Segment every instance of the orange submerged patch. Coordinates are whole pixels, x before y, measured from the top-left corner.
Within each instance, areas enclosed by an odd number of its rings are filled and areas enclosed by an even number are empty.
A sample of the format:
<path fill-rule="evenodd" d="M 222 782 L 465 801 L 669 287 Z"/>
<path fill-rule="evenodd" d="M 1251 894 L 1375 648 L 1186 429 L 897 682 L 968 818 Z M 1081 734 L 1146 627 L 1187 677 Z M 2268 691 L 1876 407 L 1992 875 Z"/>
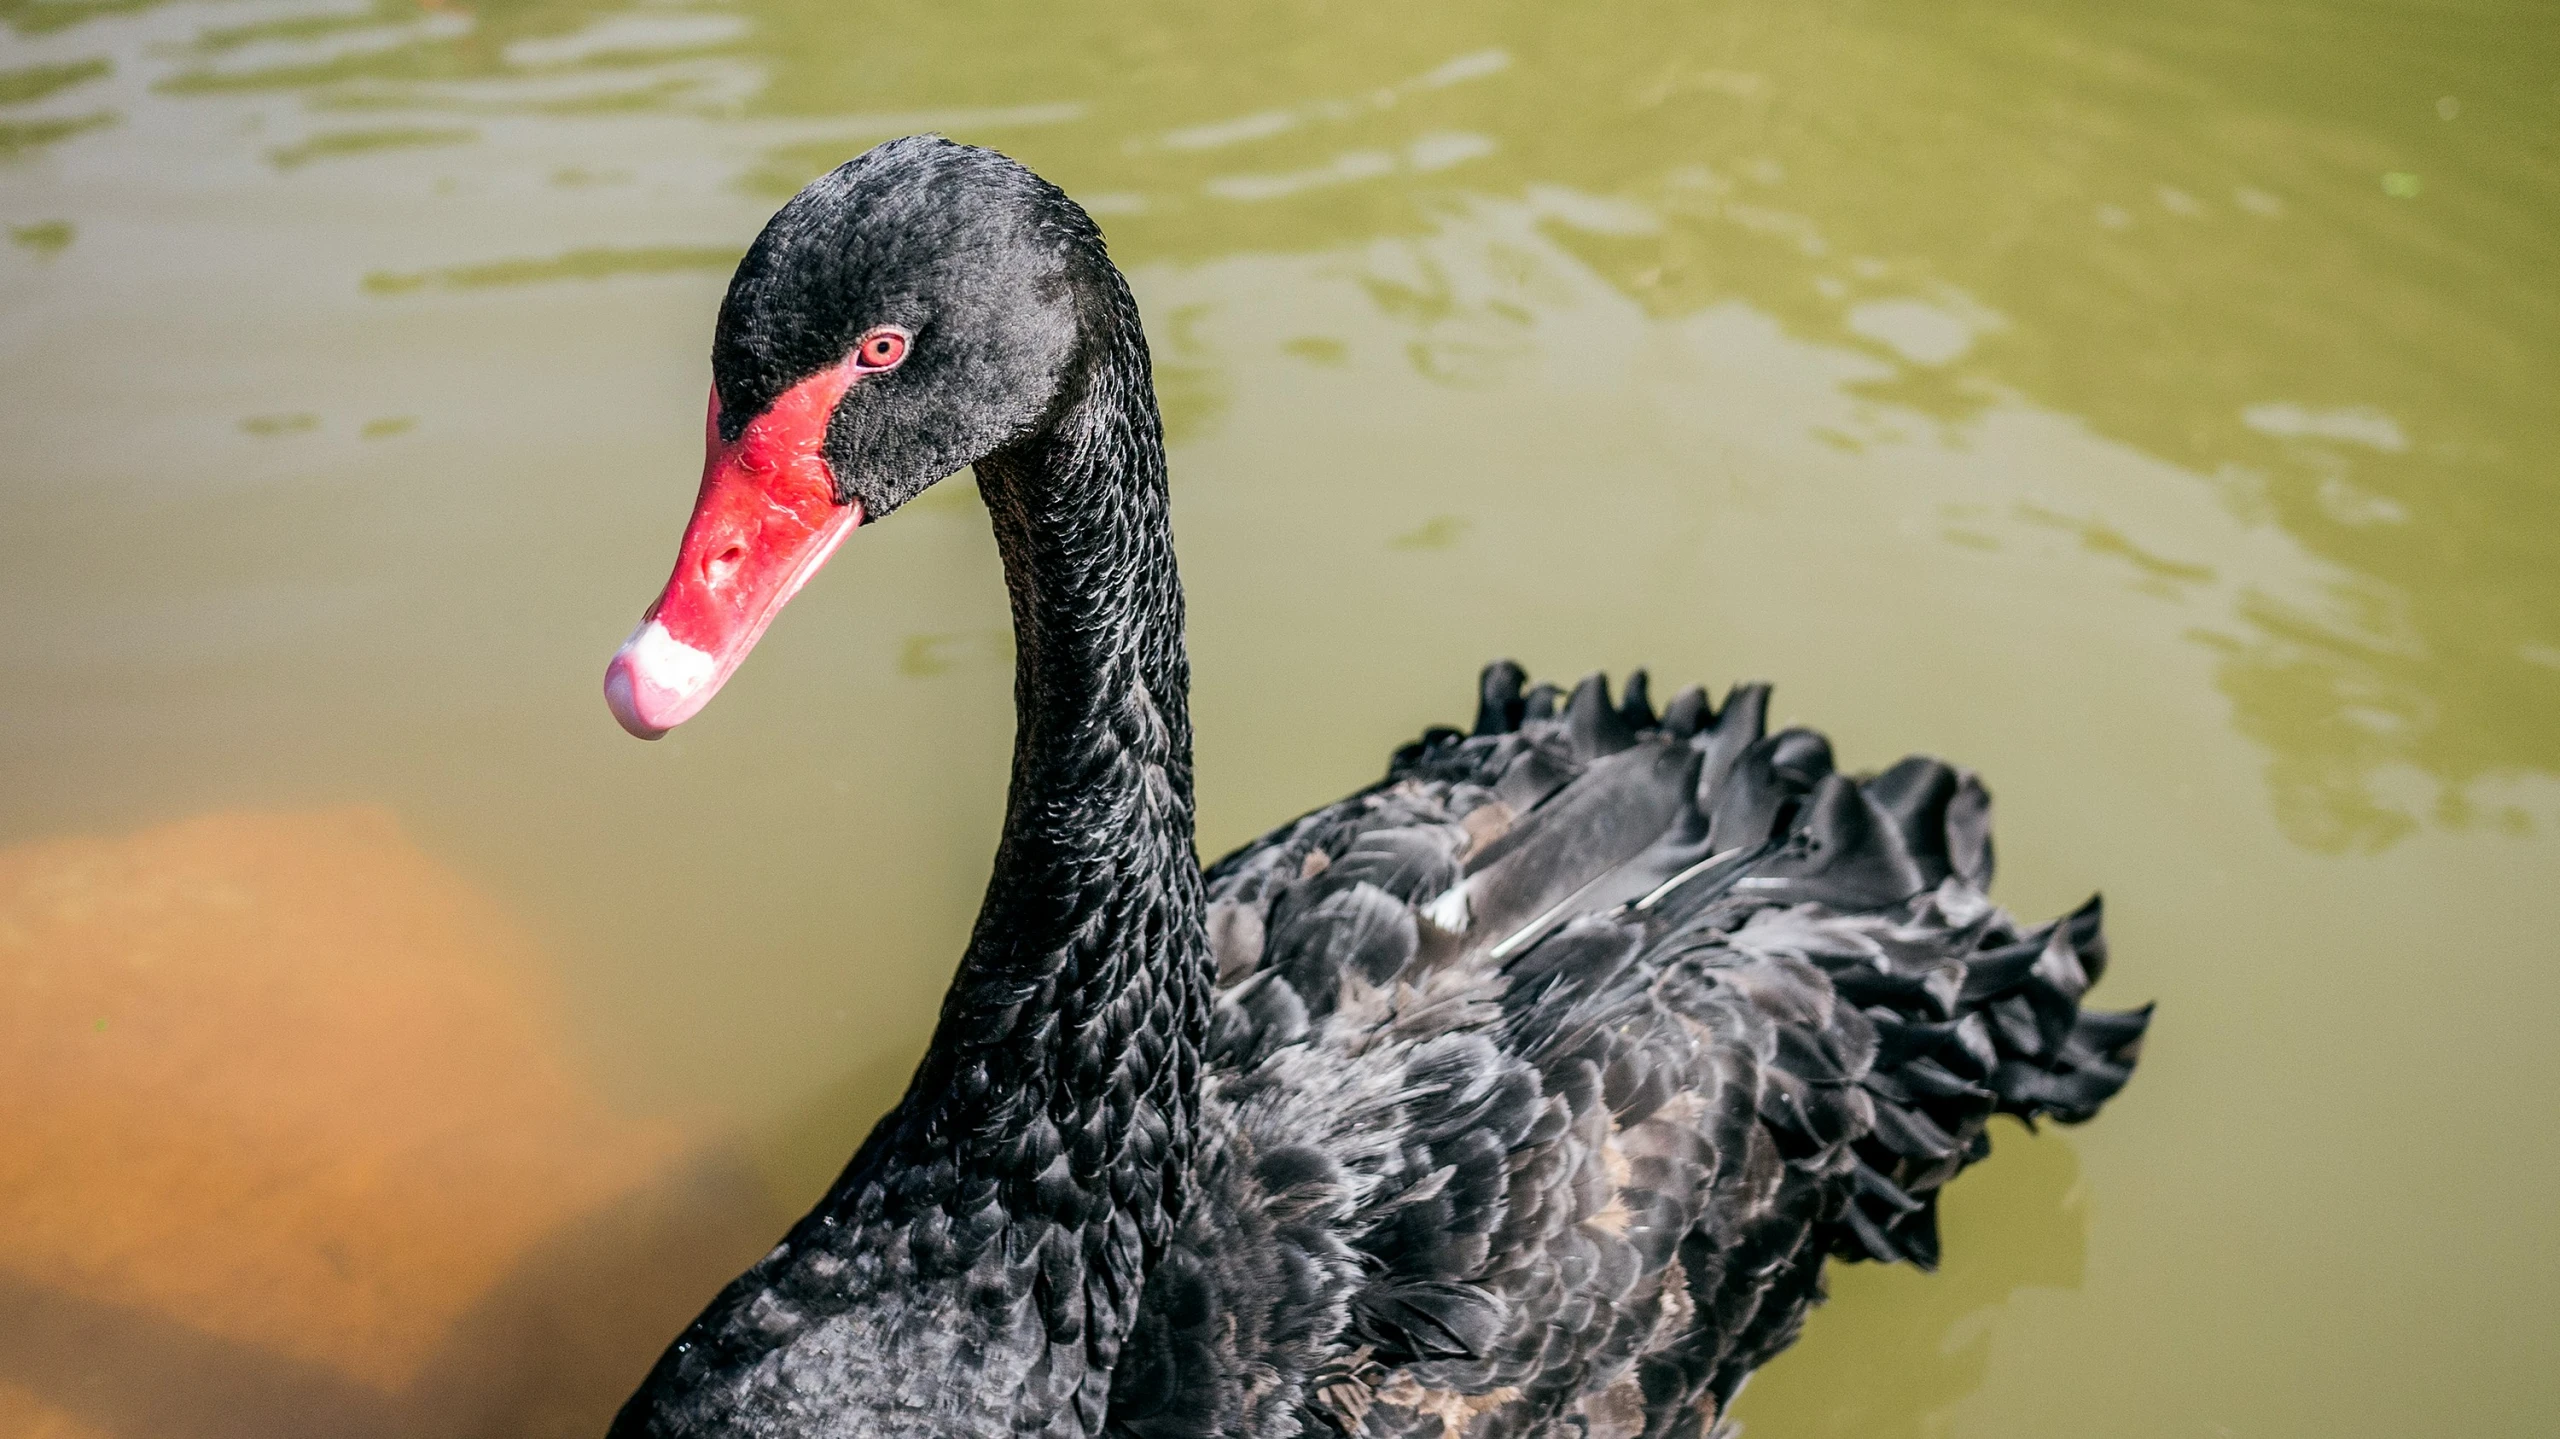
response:
<path fill-rule="evenodd" d="M 390 1393 L 407 1387 L 463 1317 L 549 1235 L 651 1182 L 684 1148 L 675 1127 L 617 1116 L 569 1062 L 531 941 L 496 905 L 405 839 L 386 813 L 350 812 L 200 817 L 119 839 L 52 840 L 0 851 L 0 1151 L 0 1280 L 90 1313 L 134 1314 Z M 22 1408 L 28 1396 L 0 1392 L 0 1416 Z"/>

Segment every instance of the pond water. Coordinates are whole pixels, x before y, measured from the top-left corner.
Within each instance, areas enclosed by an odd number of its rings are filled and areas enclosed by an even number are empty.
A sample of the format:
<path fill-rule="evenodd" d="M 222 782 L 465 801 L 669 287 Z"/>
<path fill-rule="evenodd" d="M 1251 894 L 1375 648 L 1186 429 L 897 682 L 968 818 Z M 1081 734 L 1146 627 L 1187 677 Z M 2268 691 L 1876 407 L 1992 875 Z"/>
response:
<path fill-rule="evenodd" d="M 1835 1299 L 1739 1406 L 1761 1436 L 2529 1435 L 2560 1429 L 2560 1048 L 2560 404 L 2560 17 L 2533 4 L 2068 3 L 894 6 L 827 0 L 0 0 L 0 931 L 0 1431 L 55 1436 L 590 1434 L 697 1303 L 817 1194 L 913 1064 L 986 875 L 1011 724 L 1006 616 L 986 518 L 962 479 L 854 540 L 704 717 L 655 747 L 626 739 L 598 699 L 599 668 L 662 578 L 696 480 L 709 325 L 730 264 L 783 196 L 876 140 L 926 128 L 1007 149 L 1087 203 L 1134 280 L 1156 344 L 1193 626 L 1206 851 L 1365 783 L 1419 726 L 1467 716 L 1476 665 L 1509 653 L 1552 679 L 1647 664 L 1662 687 L 1759 677 L 1863 767 L 1919 748 L 1981 767 L 2000 797 L 2001 899 L 2039 917 L 2105 890 L 2117 957 L 2100 1000 L 2162 1003 L 2140 1076 L 2096 1125 L 2024 1135 L 1953 1189 L 1941 1274 L 1834 1267 Z"/>

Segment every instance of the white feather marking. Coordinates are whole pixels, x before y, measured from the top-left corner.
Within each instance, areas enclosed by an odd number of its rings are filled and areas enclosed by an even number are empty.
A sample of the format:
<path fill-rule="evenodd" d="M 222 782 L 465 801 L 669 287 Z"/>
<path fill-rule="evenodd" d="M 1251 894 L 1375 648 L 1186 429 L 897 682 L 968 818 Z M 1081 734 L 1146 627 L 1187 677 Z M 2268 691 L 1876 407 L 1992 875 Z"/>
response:
<path fill-rule="evenodd" d="M 1472 920 L 1466 882 L 1462 880 L 1438 897 L 1421 907 L 1420 916 L 1445 933 L 1463 935 Z"/>
<path fill-rule="evenodd" d="M 1572 913 L 1583 896 L 1610 876 L 1615 871 L 1606 870 L 1584 883 L 1528 924 L 1507 937 L 1488 951 L 1491 959 L 1501 961 L 1544 935 L 1554 922 Z"/>
<path fill-rule="evenodd" d="M 1639 911 L 1648 911 L 1668 894 L 1701 873 L 1741 852 L 1743 847 L 1737 846 L 1710 856 L 1686 868 L 1663 883 L 1636 902 L 1634 908 Z"/>

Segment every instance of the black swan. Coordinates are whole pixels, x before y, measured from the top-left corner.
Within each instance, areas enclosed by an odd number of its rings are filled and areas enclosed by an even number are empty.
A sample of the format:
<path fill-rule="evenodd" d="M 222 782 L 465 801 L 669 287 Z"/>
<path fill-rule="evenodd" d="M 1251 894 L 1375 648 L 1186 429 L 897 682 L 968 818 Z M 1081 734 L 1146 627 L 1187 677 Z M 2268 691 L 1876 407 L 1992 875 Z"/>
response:
<path fill-rule="evenodd" d="M 1200 869 L 1195 853 L 1187 663 L 1160 429 L 1139 313 L 1092 220 L 1060 191 L 995 152 L 919 136 L 883 144 L 811 184 L 773 218 L 740 263 L 717 321 L 706 471 L 672 580 L 607 671 L 607 698 L 627 729 L 652 738 L 696 712 L 849 531 L 973 464 L 1003 557 L 1018 642 L 1017 730 L 1006 818 L 983 908 L 915 1078 L 818 1206 L 678 1337 L 616 1419 L 613 1435 L 1084 1436 L 1697 1436 L 1715 1431 L 1747 1374 L 1794 1339 L 1830 1258 L 1935 1261 L 1938 1189 L 1988 1150 L 1991 1114 L 2085 1120 L 2126 1081 L 2149 1014 L 2081 1010 L 2104 959 L 2098 904 L 2029 930 L 1989 903 L 1988 798 L 1971 774 L 1919 757 L 1863 780 L 1839 773 L 1820 734 L 1764 731 L 1765 687 L 1651 703 L 1640 672 L 1615 701 L 1597 675 L 1564 696 L 1504 662 L 1482 672 L 1472 733 L 1436 728 L 1396 753 L 1383 780 Z"/>

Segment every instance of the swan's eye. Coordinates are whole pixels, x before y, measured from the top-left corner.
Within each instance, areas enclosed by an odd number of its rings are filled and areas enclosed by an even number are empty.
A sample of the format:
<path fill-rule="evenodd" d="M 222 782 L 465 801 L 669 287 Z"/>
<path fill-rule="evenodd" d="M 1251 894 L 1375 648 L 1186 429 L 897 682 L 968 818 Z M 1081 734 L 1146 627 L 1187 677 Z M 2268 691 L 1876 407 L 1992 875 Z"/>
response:
<path fill-rule="evenodd" d="M 886 370 L 900 363 L 907 352 L 909 337 L 903 330 L 883 326 L 868 333 L 857 343 L 855 355 L 857 368 L 866 371 Z"/>

